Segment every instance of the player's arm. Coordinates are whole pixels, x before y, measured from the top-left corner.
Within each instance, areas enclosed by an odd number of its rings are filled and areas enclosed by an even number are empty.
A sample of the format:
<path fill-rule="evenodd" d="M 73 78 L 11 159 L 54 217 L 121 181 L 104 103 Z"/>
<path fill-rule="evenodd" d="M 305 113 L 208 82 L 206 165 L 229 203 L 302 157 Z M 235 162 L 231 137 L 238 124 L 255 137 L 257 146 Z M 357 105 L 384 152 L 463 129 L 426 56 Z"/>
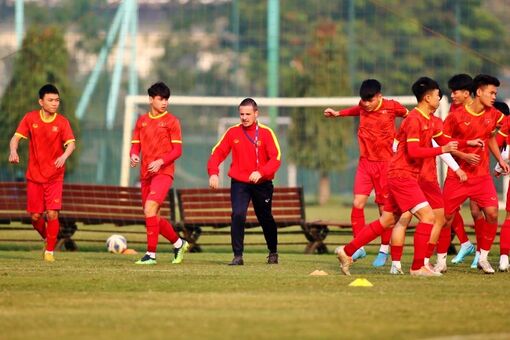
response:
<path fill-rule="evenodd" d="M 460 167 L 451 154 L 452 153 L 444 153 L 439 155 L 440 159 L 451 169 L 456 173 L 459 178 L 461 182 L 467 180 L 467 176 L 463 170 Z M 439 146 L 435 140 L 432 140 L 432 144 L 435 148 Z"/>
<path fill-rule="evenodd" d="M 355 116 L 359 116 L 360 114 L 360 109 L 359 105 L 357 105 L 343 110 L 337 111 L 331 108 L 328 108 L 324 110 L 324 116 L 329 117 L 334 117 Z"/>
<path fill-rule="evenodd" d="M 230 152 L 231 148 L 230 139 L 230 134 L 233 128 L 231 128 L 225 132 L 218 142 L 213 148 L 209 159 L 207 163 L 207 170 L 209 177 L 209 186 L 214 189 L 218 188 L 219 184 L 219 176 L 218 178 L 219 170 L 219 165 L 223 162 Z"/>
<path fill-rule="evenodd" d="M 488 145 L 489 149 L 501 167 L 503 173 L 505 173 L 505 174 L 510 172 L 510 166 L 506 163 L 502 157 L 495 135 L 494 135 L 490 137 L 488 141 Z"/>
<path fill-rule="evenodd" d="M 141 119 L 140 117 L 137 121 L 133 130 L 131 142 L 130 155 L 130 166 L 135 168 L 140 161 L 141 142 L 140 139 L 140 129 Z"/>
<path fill-rule="evenodd" d="M 165 153 L 159 158 L 149 163 L 148 167 L 148 171 L 154 173 L 158 172 L 162 167 L 174 163 L 182 154 L 182 137 L 180 125 L 178 121 L 175 121 L 173 125 L 171 126 L 169 136 L 172 147 L 170 151 Z"/>
<path fill-rule="evenodd" d="M 501 155 L 504 161 L 508 163 L 509 159 L 510 147 L 507 144 L 501 152 Z M 500 163 L 496 163 L 495 168 L 495 176 L 497 177 L 503 173 L 503 170 L 499 164 Z"/>
<path fill-rule="evenodd" d="M 20 139 L 25 137 L 17 133 L 15 134 L 14 134 L 10 141 L 9 145 L 10 149 L 9 160 L 10 163 L 19 163 L 19 156 L 17 152 L 19 144 Z"/>
<path fill-rule="evenodd" d="M 74 139 L 67 141 L 64 145 L 65 149 L 64 153 L 62 155 L 56 159 L 54 163 L 57 168 L 64 166 L 65 162 L 71 154 L 72 154 L 76 147 L 76 144 Z"/>

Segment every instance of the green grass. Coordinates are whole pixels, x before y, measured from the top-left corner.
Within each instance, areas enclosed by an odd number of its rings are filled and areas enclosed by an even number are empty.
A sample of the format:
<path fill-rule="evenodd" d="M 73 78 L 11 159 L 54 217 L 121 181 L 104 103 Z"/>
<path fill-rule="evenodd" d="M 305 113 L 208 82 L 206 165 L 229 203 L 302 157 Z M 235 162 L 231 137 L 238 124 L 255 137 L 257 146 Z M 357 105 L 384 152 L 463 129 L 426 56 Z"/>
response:
<path fill-rule="evenodd" d="M 369 256 L 352 267 L 352 278 L 340 275 L 335 255 L 303 255 L 304 244 L 281 245 L 280 265 L 266 266 L 264 245 L 246 245 L 245 267 L 230 267 L 226 265 L 232 258 L 228 244 L 228 235 L 202 235 L 205 252 L 186 255 L 183 265 L 171 265 L 171 247 L 163 240 L 159 248 L 158 265 L 150 267 L 137 266 L 133 263 L 142 255 L 113 255 L 105 252 L 104 240 L 113 232 L 127 235 L 129 246 L 143 252 L 145 239 L 142 226 L 117 228 L 110 225 L 80 226 L 76 236 L 81 252 L 57 252 L 55 264 L 44 263 L 41 258 L 42 244 L 33 230 L 8 230 L 12 225 L 0 227 L 0 239 L 13 239 L 17 241 L 0 243 L 0 339 L 110 339 L 115 338 L 138 339 L 180 338 L 235 339 L 296 339 L 437 338 L 502 339 L 509 338 L 508 317 L 510 274 L 503 273 L 487 276 L 469 268 L 468 263 L 455 267 L 449 265 L 449 272 L 442 278 L 395 277 L 388 274 L 389 268 L 373 269 L 370 264 L 377 251 L 377 244 L 368 246 Z M 332 204 L 325 207 L 307 206 L 308 219 L 327 219 L 348 220 L 348 206 Z M 281 243 L 305 242 L 302 234 L 280 234 Z M 327 239 L 330 248 L 349 239 L 348 235 L 331 234 Z M 366 278 L 375 285 L 369 288 L 347 286 L 356 278 Z M 249 234 L 246 239 L 247 243 L 263 243 L 262 234 Z M 331 274 L 323 277 L 308 276 L 317 268 Z M 411 248 L 407 247 L 403 266 L 409 269 Z M 374 209 L 367 209 L 367 220 L 373 219 L 377 213 Z M 138 231 L 142 233 L 132 235 L 126 231 Z M 493 266 L 498 261 L 493 254 Z"/>
<path fill-rule="evenodd" d="M 340 276 L 336 258 L 332 255 L 309 255 L 282 253 L 279 266 L 265 265 L 265 253 L 251 252 L 245 254 L 245 267 L 231 267 L 224 265 L 232 258 L 227 248 L 224 252 L 187 254 L 183 265 L 171 265 L 169 253 L 160 253 L 157 266 L 147 267 L 132 264 L 140 255 L 116 255 L 100 252 L 56 253 L 57 262 L 50 264 L 42 262 L 40 251 L 0 251 L 0 326 L 2 339 L 53 338 L 93 338 L 106 339 L 120 337 L 134 339 L 177 338 L 207 338 L 217 339 L 240 338 L 254 339 L 329 338 L 420 338 L 477 334 L 487 339 L 507 332 L 509 277 L 507 273 L 486 276 L 468 269 L 468 264 L 449 268 L 449 273 L 441 278 L 394 277 L 388 274 L 388 267 L 380 270 L 371 268 L 370 263 L 372 256 L 355 264 L 352 277 Z M 348 287 L 349 282 L 359 277 L 366 278 L 375 285 L 370 288 Z M 330 276 L 312 277 L 307 274 L 317 269 L 327 271 Z"/>

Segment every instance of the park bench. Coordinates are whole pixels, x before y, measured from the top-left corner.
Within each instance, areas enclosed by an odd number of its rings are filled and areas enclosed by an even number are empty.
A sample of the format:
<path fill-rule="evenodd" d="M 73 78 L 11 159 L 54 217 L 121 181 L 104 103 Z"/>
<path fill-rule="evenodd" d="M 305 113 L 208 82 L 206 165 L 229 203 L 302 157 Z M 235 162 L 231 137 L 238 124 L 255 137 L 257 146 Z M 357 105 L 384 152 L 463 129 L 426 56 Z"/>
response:
<path fill-rule="evenodd" d="M 213 189 L 204 188 L 202 189 L 176 189 L 180 220 L 177 224 L 182 231 L 186 240 L 190 243 L 191 251 L 202 251 L 198 240 L 203 232 L 202 227 L 212 227 L 212 233 L 220 228 L 231 227 L 231 211 L 230 188 Z M 328 232 L 328 226 L 306 222 L 303 190 L 299 187 L 275 187 L 273 195 L 272 212 L 278 228 L 298 226 L 302 229 L 297 232 L 306 236 L 307 244 L 305 248 L 305 253 L 323 253 L 328 251 L 324 242 Z M 247 216 L 246 227 L 251 228 L 260 226 L 256 217 L 252 204 L 250 203 Z"/>
<path fill-rule="evenodd" d="M 59 241 L 57 245 L 57 249 L 77 250 L 76 244 L 72 237 L 76 231 L 78 222 L 88 225 L 110 223 L 117 226 L 134 225 L 146 225 L 141 202 L 141 193 L 140 188 L 103 185 L 71 184 L 64 183 L 63 192 L 63 206 L 59 216 L 60 226 Z M 0 224 L 9 224 L 16 221 L 31 225 L 30 215 L 26 212 L 26 183 L 20 182 L 0 182 Z M 161 210 L 161 216 L 169 219 L 173 224 L 175 220 L 175 194 L 172 188 L 169 193 L 169 198 L 164 203 Z"/>

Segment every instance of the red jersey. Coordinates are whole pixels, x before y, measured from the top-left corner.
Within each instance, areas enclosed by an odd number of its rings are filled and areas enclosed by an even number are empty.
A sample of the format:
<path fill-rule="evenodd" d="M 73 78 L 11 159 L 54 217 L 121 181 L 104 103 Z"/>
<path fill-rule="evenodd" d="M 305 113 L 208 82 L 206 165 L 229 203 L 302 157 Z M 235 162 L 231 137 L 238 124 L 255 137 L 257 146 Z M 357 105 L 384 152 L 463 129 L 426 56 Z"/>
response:
<path fill-rule="evenodd" d="M 505 116 L 501 122 L 501 126 L 496 137 L 498 142 L 498 146 L 503 146 L 504 144 L 509 145 L 510 145 L 510 116 Z"/>
<path fill-rule="evenodd" d="M 68 119 L 57 113 L 49 118 L 45 119 L 42 110 L 37 110 L 26 113 L 16 130 L 15 134 L 20 137 L 25 139 L 29 139 L 29 155 L 28 168 L 26 174 L 26 178 L 31 181 L 38 183 L 46 183 L 54 181 L 63 181 L 64 177 L 65 167 L 57 168 L 54 163 L 64 152 L 64 148 L 67 144 L 76 141 Z"/>
<path fill-rule="evenodd" d="M 423 164 L 420 173 L 420 179 L 424 181 L 431 182 L 438 182 L 436 157 L 428 157 L 423 159 Z M 443 121 L 438 117 L 433 115 L 430 116 L 432 124 L 435 130 L 439 131 L 443 131 Z M 440 136 L 442 134 L 438 132 Z"/>
<path fill-rule="evenodd" d="M 168 112 L 157 115 L 153 115 L 149 112 L 138 118 L 132 136 L 132 144 L 139 143 L 142 156 L 142 160 L 140 172 L 140 179 L 146 179 L 157 174 L 163 174 L 171 176 L 173 178 L 175 170 L 175 166 L 174 161 L 168 164 L 164 164 L 157 173 L 150 173 L 147 166 L 152 162 L 158 159 L 164 159 L 165 155 L 172 151 L 174 147 L 173 144 L 182 144 L 182 139 L 180 123 L 175 116 Z"/>
<path fill-rule="evenodd" d="M 494 108 L 487 108 L 480 113 L 475 113 L 465 106 L 450 113 L 445 120 L 444 125 L 444 131 L 445 135 L 458 139 L 471 140 L 479 138 L 483 140 L 486 146 L 484 148 L 459 145 L 459 151 L 466 153 L 472 153 L 480 155 L 480 163 L 477 165 L 472 165 L 467 162 L 457 158 L 456 159 L 461 169 L 466 173 L 468 177 L 474 177 L 490 175 L 489 164 L 489 149 L 487 146 L 488 141 L 496 130 L 496 126 L 502 122 L 504 115 L 499 111 Z M 456 174 L 450 169 L 448 169 L 447 177 L 456 177 Z"/>
<path fill-rule="evenodd" d="M 389 161 L 393 155 L 392 145 L 396 133 L 395 122 L 395 117 L 405 117 L 408 111 L 404 106 L 394 100 L 382 99 L 376 109 L 372 111 L 366 111 L 359 105 L 346 109 L 340 111 L 340 116 L 360 116 L 360 122 L 358 130 L 358 140 L 360 151 L 360 157 L 366 158 L 373 161 Z"/>
<path fill-rule="evenodd" d="M 250 183 L 249 177 L 252 172 L 257 171 L 262 175 L 261 181 L 272 180 L 281 163 L 281 153 L 279 144 L 273 131 L 268 127 L 260 123 L 256 123 L 245 129 L 241 124 L 230 127 L 221 138 L 219 142 L 213 147 L 207 166 L 209 176 L 218 174 L 220 165 L 232 150 L 232 162 L 228 174 L 232 178 L 241 182 Z"/>
<path fill-rule="evenodd" d="M 388 178 L 409 178 L 418 179 L 424 163 L 427 158 L 413 158 L 409 155 L 408 148 L 408 143 L 419 143 L 419 146 L 425 148 L 432 148 L 432 139 L 442 135 L 440 120 L 426 114 L 416 108 L 411 111 L 403 122 L 397 135 L 398 145 L 397 151 L 394 155 L 390 162 L 388 170 Z M 428 157 L 434 160 L 435 162 L 435 157 Z"/>

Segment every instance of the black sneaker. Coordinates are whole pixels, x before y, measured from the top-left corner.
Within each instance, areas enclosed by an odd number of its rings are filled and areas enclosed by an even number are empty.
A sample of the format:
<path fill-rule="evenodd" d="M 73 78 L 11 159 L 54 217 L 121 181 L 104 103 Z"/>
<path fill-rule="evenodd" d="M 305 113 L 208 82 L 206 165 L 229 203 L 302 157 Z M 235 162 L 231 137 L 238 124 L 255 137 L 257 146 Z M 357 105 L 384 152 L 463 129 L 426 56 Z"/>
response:
<path fill-rule="evenodd" d="M 151 257 L 147 254 L 145 254 L 141 259 L 135 262 L 136 264 L 143 265 L 153 265 L 157 264 L 156 259 Z"/>
<path fill-rule="evenodd" d="M 243 257 L 241 256 L 235 256 L 231 262 L 231 263 L 227 264 L 230 266 L 240 265 L 244 265 Z"/>
<path fill-rule="evenodd" d="M 267 264 L 278 264 L 278 253 L 274 252 L 276 253 L 269 253 L 269 255 L 267 257 Z"/>

